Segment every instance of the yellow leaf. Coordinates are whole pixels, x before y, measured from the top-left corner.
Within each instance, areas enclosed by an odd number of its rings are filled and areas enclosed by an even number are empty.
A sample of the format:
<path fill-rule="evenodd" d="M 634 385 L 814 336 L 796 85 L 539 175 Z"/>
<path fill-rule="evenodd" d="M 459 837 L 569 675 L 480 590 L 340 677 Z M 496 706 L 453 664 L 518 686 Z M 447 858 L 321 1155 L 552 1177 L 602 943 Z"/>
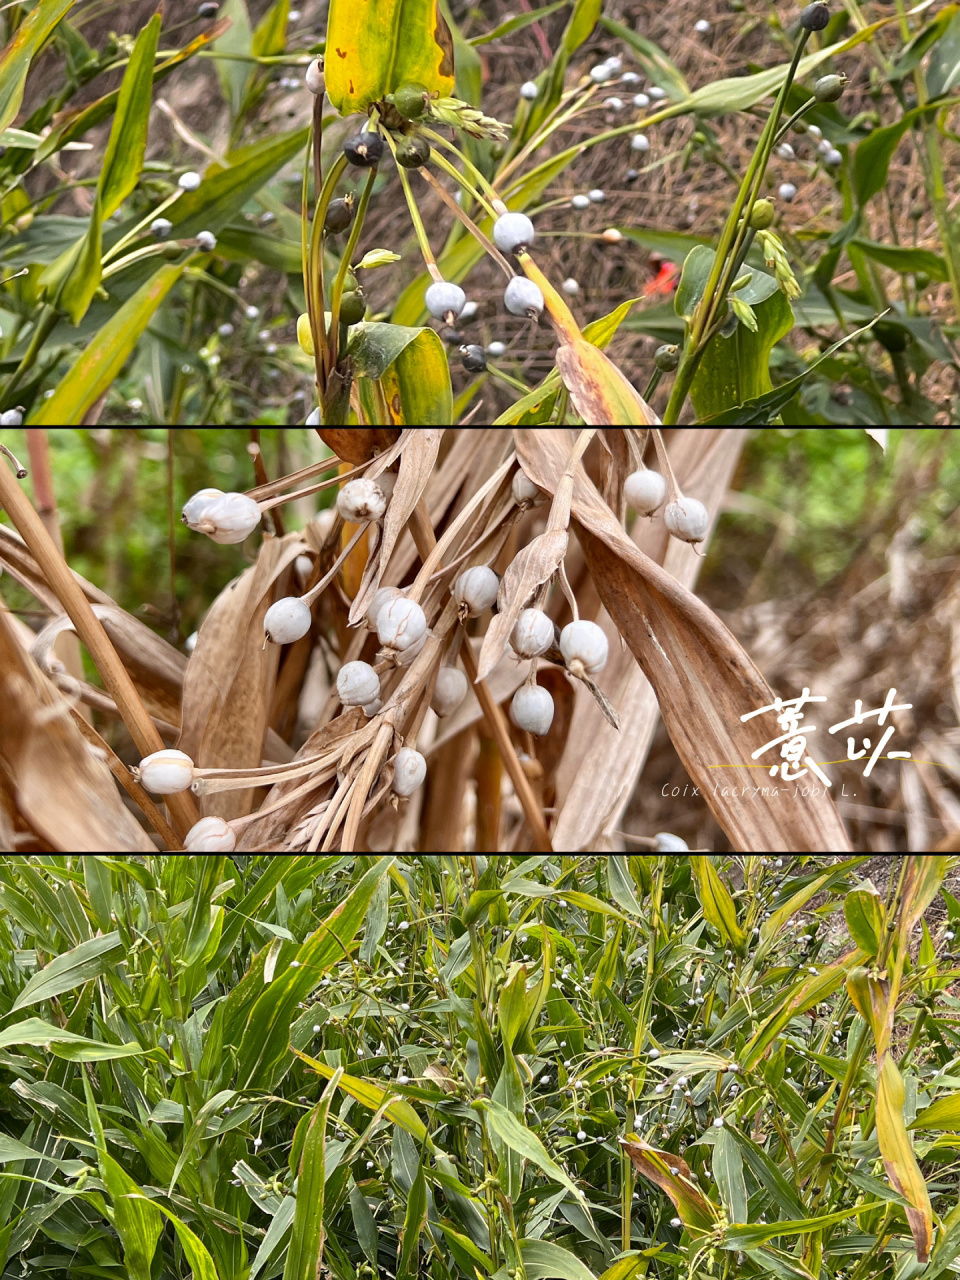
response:
<path fill-rule="evenodd" d="M 453 39 L 435 0 L 330 0 L 325 57 L 326 94 L 332 103 L 344 115 L 362 111 L 406 83 L 420 83 L 430 92 L 444 98 L 452 94 L 454 82 Z"/>
<path fill-rule="evenodd" d="M 929 1257 L 932 1233 L 932 1211 L 927 1187 L 915 1157 L 903 1116 L 904 1086 L 902 1077 L 892 1057 L 886 1055 L 878 1075 L 876 1110 L 877 1137 L 886 1172 L 894 1188 L 911 1206 L 906 1211 L 920 1264 L 926 1263 Z"/>

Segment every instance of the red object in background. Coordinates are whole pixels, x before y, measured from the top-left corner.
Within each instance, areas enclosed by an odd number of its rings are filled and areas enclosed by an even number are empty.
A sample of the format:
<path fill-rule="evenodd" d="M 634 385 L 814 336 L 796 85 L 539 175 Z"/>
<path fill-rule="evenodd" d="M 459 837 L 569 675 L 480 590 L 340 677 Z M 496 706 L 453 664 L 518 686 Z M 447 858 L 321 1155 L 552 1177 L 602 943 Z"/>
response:
<path fill-rule="evenodd" d="M 668 296 L 674 292 L 680 273 L 677 264 L 666 261 L 656 255 L 652 255 L 648 264 L 657 274 L 648 286 L 645 292 L 645 296 Z"/>

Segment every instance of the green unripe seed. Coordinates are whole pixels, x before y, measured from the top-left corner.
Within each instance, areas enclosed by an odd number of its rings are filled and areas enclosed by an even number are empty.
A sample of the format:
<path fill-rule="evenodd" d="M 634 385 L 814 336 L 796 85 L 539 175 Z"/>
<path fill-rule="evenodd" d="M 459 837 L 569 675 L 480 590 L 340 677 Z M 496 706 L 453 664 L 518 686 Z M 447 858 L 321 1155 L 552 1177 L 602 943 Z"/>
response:
<path fill-rule="evenodd" d="M 775 209 L 772 201 L 768 199 L 760 199 L 755 202 L 751 213 L 749 226 L 755 230 L 765 230 L 771 226 L 775 217 Z"/>
<path fill-rule="evenodd" d="M 170 240 L 164 243 L 162 247 L 162 256 L 168 260 L 173 260 L 179 258 L 183 250 L 182 246 L 179 242 Z"/>
<path fill-rule="evenodd" d="M 655 367 L 663 372 L 673 372 L 679 365 L 679 349 L 677 345 L 671 344 L 664 344 L 657 349 L 654 356 Z"/>
<path fill-rule="evenodd" d="M 340 318 L 341 323 L 352 325 L 362 322 L 365 312 L 365 301 L 361 293 L 357 290 L 343 294 L 341 301 Z"/>
<path fill-rule="evenodd" d="M 394 107 L 401 116 L 411 120 L 418 119 L 423 115 L 426 109 L 429 94 L 426 86 L 415 82 L 409 82 L 399 87 L 394 94 Z"/>
<path fill-rule="evenodd" d="M 426 139 L 420 136 L 413 136 L 406 139 L 397 147 L 396 156 L 397 162 L 405 168 L 420 168 L 428 162 L 431 150 L 430 145 Z"/>
<path fill-rule="evenodd" d="M 846 76 L 835 74 L 828 74 L 818 79 L 814 85 L 814 96 L 817 101 L 822 103 L 835 102 L 842 96 L 846 82 Z"/>

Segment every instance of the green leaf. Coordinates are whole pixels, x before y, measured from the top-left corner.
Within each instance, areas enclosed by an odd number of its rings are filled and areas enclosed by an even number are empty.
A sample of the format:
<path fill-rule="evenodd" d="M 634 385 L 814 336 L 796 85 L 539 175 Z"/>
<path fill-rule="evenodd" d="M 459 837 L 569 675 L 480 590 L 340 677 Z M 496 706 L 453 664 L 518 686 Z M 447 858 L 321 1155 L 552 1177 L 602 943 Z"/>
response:
<path fill-rule="evenodd" d="M 921 1111 L 907 1128 L 920 1130 L 941 1129 L 949 1131 L 960 1131 L 960 1091 L 938 1099 Z"/>
<path fill-rule="evenodd" d="M 945 258 L 931 250 L 908 246 L 887 245 L 856 237 L 848 243 L 860 250 L 870 258 L 898 272 L 907 273 L 926 272 L 933 280 L 944 281 L 949 277 Z"/>
<path fill-rule="evenodd" d="M 371 1110 L 377 1111 L 386 1104 L 384 1113 L 392 1123 L 400 1126 L 422 1143 L 428 1142 L 428 1131 L 412 1105 L 402 1098 L 389 1099 L 389 1091 L 369 1080 L 349 1075 L 342 1075 L 338 1086 L 346 1093 Z M 333 1068 L 312 1058 L 298 1050 L 294 1049 L 294 1054 L 328 1080 L 336 1073 Z"/>
<path fill-rule="evenodd" d="M 794 1189 L 777 1165 L 763 1149 L 738 1129 L 724 1130 L 732 1134 L 753 1174 L 783 1212 L 797 1220 L 806 1216 L 805 1208 Z"/>
<path fill-rule="evenodd" d="M 195 1233 L 174 1213 L 158 1203 L 155 1208 L 170 1220 L 173 1225 L 189 1266 L 192 1270 L 192 1280 L 219 1280 L 215 1266 L 207 1248 Z"/>
<path fill-rule="evenodd" d="M 130 1280 L 151 1280 L 151 1267 L 163 1226 L 162 1213 L 145 1195 L 143 1190 L 105 1149 L 98 1149 L 98 1156 L 101 1174 L 113 1203 L 113 1222 L 123 1247 L 125 1268 Z"/>
<path fill-rule="evenodd" d="M 510 1110 L 491 1100 L 483 1100 L 483 1108 L 491 1129 L 505 1144 L 524 1158 L 536 1165 L 550 1177 L 571 1192 L 581 1203 L 585 1204 L 583 1195 L 566 1173 L 552 1160 L 538 1137 L 515 1117 Z"/>
<path fill-rule="evenodd" d="M 298 1172 L 296 1200 L 291 1237 L 283 1273 L 283 1280 L 315 1280 L 320 1273 L 325 1237 L 323 1220 L 326 1180 L 325 1157 L 325 1137 L 328 1114 L 331 1102 L 342 1075 L 342 1069 L 338 1068 L 333 1074 L 318 1103 L 301 1123 L 304 1127 Z"/>
<path fill-rule="evenodd" d="M 926 70 L 926 88 L 931 98 L 941 98 L 955 88 L 960 78 L 960 13 L 954 13 L 941 38 L 931 51 Z"/>
<path fill-rule="evenodd" d="M 634 1251 L 621 1255 L 600 1275 L 599 1280 L 633 1280 L 646 1261 L 644 1253 L 640 1251 Z"/>
<path fill-rule="evenodd" d="M 0 132 L 8 128 L 16 117 L 22 102 L 27 74 L 31 62 L 64 16 L 73 6 L 75 0 L 41 0 L 27 15 L 0 54 Z"/>
<path fill-rule="evenodd" d="M 401 1237 L 401 1251 L 396 1280 L 403 1280 L 417 1275 L 417 1260 L 419 1239 L 426 1221 L 427 1209 L 426 1185 L 422 1163 L 418 1165 L 416 1174 L 408 1195 Z"/>
<path fill-rule="evenodd" d="M 885 935 L 885 913 L 879 894 L 865 890 L 854 890 L 847 894 L 844 903 L 844 912 L 850 934 L 854 942 L 869 956 L 875 956 Z"/>
<path fill-rule="evenodd" d="M 366 1258 L 371 1264 L 376 1265 L 378 1257 L 378 1233 L 376 1221 L 365 1196 L 355 1184 L 350 1188 L 349 1197 L 352 1217 L 357 1240 Z"/>
<path fill-rule="evenodd" d="M 161 15 L 157 12 L 139 33 L 124 75 L 98 184 L 102 205 L 102 218 L 109 218 L 136 187 L 142 170 L 146 147 L 149 118 L 152 105 L 152 89 L 155 58 L 161 25 Z"/>
<path fill-rule="evenodd" d="M 698 855 L 690 859 L 697 884 L 699 896 L 705 919 L 719 931 L 723 939 L 742 955 L 746 951 L 746 935 L 738 923 L 735 903 L 708 855 Z"/>
<path fill-rule="evenodd" d="M 714 1146 L 712 1169 L 721 1196 L 728 1220 L 735 1223 L 745 1223 L 748 1219 L 748 1203 L 741 1151 L 733 1135 L 724 1127 L 718 1132 Z"/>
<path fill-rule="evenodd" d="M 391 425 L 451 425 L 453 418 L 453 403 L 448 359 L 441 340 L 435 330 L 372 322 L 365 322 L 353 327 L 348 350 L 357 376 L 380 380 Z"/>
<path fill-rule="evenodd" d="M 691 321 L 697 305 L 703 296 L 715 258 L 715 250 L 705 245 L 696 245 L 689 252 L 684 260 L 680 278 L 674 299 L 674 305 L 677 315 Z"/>
<path fill-rule="evenodd" d="M 53 997 L 100 976 L 123 955 L 125 950 L 117 931 L 91 939 L 68 951 L 57 956 L 34 975 L 20 992 L 12 1006 L 12 1012 Z"/>
<path fill-rule="evenodd" d="M 526 1023 L 526 966 L 513 962 L 501 989 L 498 1007 L 498 1018 L 504 1046 L 511 1051 L 518 1036 Z"/>
<path fill-rule="evenodd" d="M 58 1057 L 78 1062 L 106 1061 L 118 1058 L 143 1055 L 145 1051 L 136 1043 L 120 1045 L 104 1043 L 49 1024 L 38 1018 L 30 1018 L 12 1025 L 0 1032 L 0 1048 L 28 1046 L 48 1048 Z"/>
<path fill-rule="evenodd" d="M 290 0 L 276 0 L 266 12 L 253 33 L 251 44 L 251 52 L 257 56 L 275 56 L 284 53 L 289 19 Z"/>
<path fill-rule="evenodd" d="M 634 885 L 627 866 L 627 857 L 623 855 L 610 855 L 607 859 L 607 875 L 610 894 L 621 908 L 631 914 L 639 916 L 644 914 L 635 894 Z"/>
<path fill-rule="evenodd" d="M 770 354 L 776 343 L 793 328 L 793 313 L 789 303 L 772 278 L 756 270 L 753 277 L 773 285 L 773 290 L 762 300 L 755 303 L 749 295 L 750 285 L 737 295 L 739 302 L 750 306 L 755 317 L 756 331 L 741 322 L 729 338 L 717 333 L 709 342 L 691 387 L 691 396 L 700 421 L 751 401 L 773 390 L 769 369 Z"/>
<path fill-rule="evenodd" d="M 214 62 L 224 97 L 230 108 L 231 116 L 235 118 L 240 112 L 255 65 L 245 59 L 252 53 L 252 32 L 248 9 L 245 0 L 225 0 L 218 16 L 229 19 L 230 27 L 215 41 L 217 54 L 241 54 L 243 58 L 218 57 Z"/>
<path fill-rule="evenodd" d="M 791 1221 L 783 1221 L 767 1224 L 729 1226 L 725 1231 L 723 1248 L 730 1250 L 749 1249 L 777 1237 L 801 1235 L 819 1231 L 843 1221 L 857 1214 L 882 1206 L 882 1202 L 877 1201 L 858 1204 L 833 1213 Z"/>
<path fill-rule="evenodd" d="M 79 425 L 87 411 L 112 384 L 159 306 L 181 275 L 186 263 L 164 265 L 125 302 L 82 351 L 49 400 L 42 401 L 30 419 L 31 425 Z"/>
<path fill-rule="evenodd" d="M 928 103 L 904 113 L 900 120 L 893 124 L 873 131 L 855 149 L 853 159 L 852 187 L 857 206 L 862 207 L 885 187 L 890 162 L 906 131 L 927 112 L 938 109 L 938 103 Z"/>
<path fill-rule="evenodd" d="M 434 0 L 377 0 L 373 3 L 351 0 L 331 0 L 327 21 L 325 68 L 327 97 L 342 115 L 365 111 L 369 105 L 408 82 L 423 84 L 430 92 L 445 98 L 451 94 L 454 82 L 453 47 L 451 34 Z"/>
<path fill-rule="evenodd" d="M 318 987 L 327 968 L 347 958 L 376 886 L 395 860 L 391 856 L 381 859 L 357 882 L 348 896 L 304 942 L 291 963 L 268 984 L 251 1009 L 238 1041 L 237 1087 L 271 1087 L 274 1069 L 288 1056 L 289 1031 L 297 1005 Z"/>
<path fill-rule="evenodd" d="M 192 237 L 202 230 L 218 233 L 243 207 L 275 173 L 302 151 L 306 144 L 309 129 L 302 129 L 260 141 L 230 154 L 228 167 L 210 164 L 200 185 L 195 191 L 183 193 L 172 206 L 169 216 L 174 225 L 171 235 L 174 239 Z"/>
<path fill-rule="evenodd" d="M 520 1239 L 519 1245 L 527 1280 L 595 1280 L 593 1273 L 570 1251 L 555 1243 L 536 1239 Z M 506 1267 L 496 1274 L 496 1280 L 506 1280 Z"/>
<path fill-rule="evenodd" d="M 793 398 L 812 371 L 839 348 L 869 330 L 877 322 L 872 322 L 846 335 L 834 344 L 806 369 L 804 373 L 759 396 L 744 402 L 740 405 L 699 419 L 701 424 L 720 425 L 768 425 Z"/>
<path fill-rule="evenodd" d="M 501 22 L 490 31 L 471 38 L 468 43 L 474 46 L 486 44 L 521 30 L 553 13 L 569 4 L 571 0 L 555 0 L 530 12 L 512 16 Z"/>

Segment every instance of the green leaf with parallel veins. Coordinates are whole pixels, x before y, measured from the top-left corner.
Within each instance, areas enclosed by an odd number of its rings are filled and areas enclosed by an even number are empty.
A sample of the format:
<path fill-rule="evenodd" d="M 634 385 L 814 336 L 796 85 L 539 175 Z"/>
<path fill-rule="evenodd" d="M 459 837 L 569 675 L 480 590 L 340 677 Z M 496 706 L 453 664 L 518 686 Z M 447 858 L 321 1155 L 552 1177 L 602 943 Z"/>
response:
<path fill-rule="evenodd" d="M 121 86 L 116 110 L 98 184 L 102 205 L 102 218 L 109 218 L 136 187 L 141 174 L 146 148 L 149 118 L 152 105 L 152 92 L 155 58 L 162 18 L 158 12 L 140 32 L 135 43 Z"/>
<path fill-rule="evenodd" d="M 448 97 L 454 88 L 453 41 L 435 0 L 331 0 L 327 21 L 325 69 L 327 97 L 342 115 L 365 111 L 369 105 L 409 82 L 423 85 L 438 97 Z"/>
<path fill-rule="evenodd" d="M 72 7 L 76 0 L 40 0 L 39 4 L 28 13 L 0 54 L 0 132 L 6 129 L 17 116 L 22 102 L 27 74 L 32 61 L 63 17 Z"/>
<path fill-rule="evenodd" d="M 181 275 L 186 264 L 165 264 L 126 301 L 83 350 L 50 399 L 42 401 L 30 419 L 31 425 L 79 425 L 87 411 L 110 386 L 120 371 L 159 306 Z"/>
<path fill-rule="evenodd" d="M 57 956 L 35 974 L 20 992 L 12 1006 L 12 1011 L 52 998 L 102 975 L 110 965 L 120 959 L 125 950 L 117 931 L 91 939 L 68 951 Z"/>
<path fill-rule="evenodd" d="M 538 1137 L 515 1117 L 511 1111 L 491 1100 L 483 1100 L 483 1109 L 492 1130 L 507 1146 L 538 1167 L 551 1178 L 571 1192 L 581 1203 L 585 1203 L 583 1194 L 564 1171 L 551 1158 Z"/>

